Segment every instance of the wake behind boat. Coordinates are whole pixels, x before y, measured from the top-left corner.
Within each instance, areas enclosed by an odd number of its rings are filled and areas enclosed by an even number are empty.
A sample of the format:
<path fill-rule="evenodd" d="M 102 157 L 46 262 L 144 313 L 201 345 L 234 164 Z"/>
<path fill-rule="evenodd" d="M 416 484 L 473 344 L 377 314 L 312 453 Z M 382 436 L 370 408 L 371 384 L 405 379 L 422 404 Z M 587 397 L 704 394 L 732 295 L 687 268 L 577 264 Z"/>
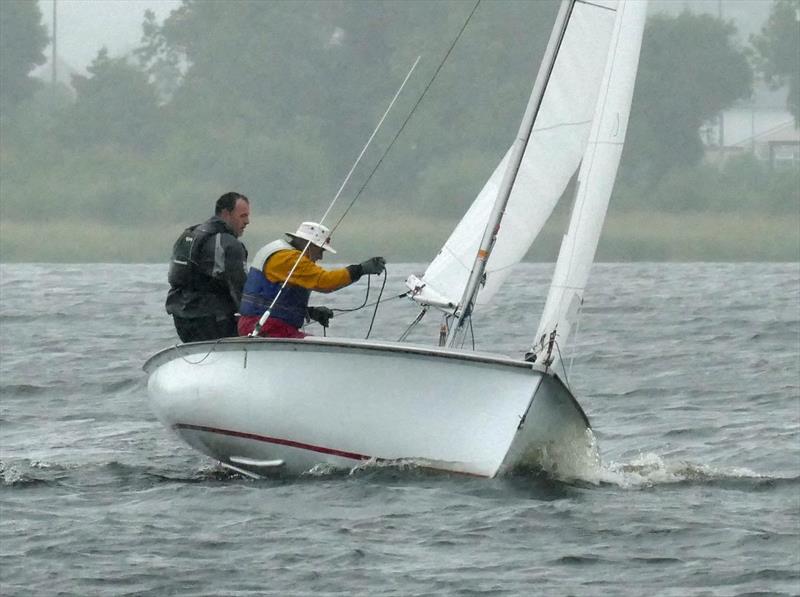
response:
<path fill-rule="evenodd" d="M 390 461 L 403 460 L 442 470 L 492 478 L 520 467 L 538 467 L 547 458 L 551 471 L 562 460 L 593 449 L 589 421 L 574 396 L 555 371 L 564 345 L 574 330 L 617 169 L 626 130 L 647 3 L 623 0 L 563 0 L 515 142 L 424 275 L 407 278 L 408 296 L 422 307 L 418 320 L 429 311 L 441 313 L 443 333 L 438 348 L 405 343 L 323 338 L 284 339 L 247 337 L 179 345 L 157 353 L 145 364 L 151 401 L 158 418 L 194 448 L 228 466 L 250 475 L 279 470 L 294 475 L 322 463 L 349 468 L 364 460 Z M 526 360 L 462 350 L 476 308 L 490 301 L 512 267 L 522 259 L 580 165 L 572 217 L 560 251 L 545 310 Z"/>

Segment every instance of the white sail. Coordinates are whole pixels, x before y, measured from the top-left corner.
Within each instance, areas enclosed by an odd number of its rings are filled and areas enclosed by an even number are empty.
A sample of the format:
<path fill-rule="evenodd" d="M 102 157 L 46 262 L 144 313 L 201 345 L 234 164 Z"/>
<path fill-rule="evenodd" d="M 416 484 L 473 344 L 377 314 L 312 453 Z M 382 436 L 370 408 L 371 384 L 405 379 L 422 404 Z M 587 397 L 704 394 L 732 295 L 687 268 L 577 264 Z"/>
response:
<path fill-rule="evenodd" d="M 590 270 L 594 257 L 621 155 L 627 127 L 647 7 L 646 0 L 627 1 L 621 0 L 608 59 L 588 145 L 579 174 L 578 188 L 569 227 L 561 246 L 551 286 L 534 342 L 540 347 L 549 340 L 550 335 L 555 329 L 560 349 L 564 347 L 576 324 Z M 551 356 L 554 361 L 559 357 L 557 352 Z"/>
<path fill-rule="evenodd" d="M 617 0 L 595 0 L 591 2 L 578 2 L 573 10 L 549 80 L 535 124 L 501 224 L 501 231 L 487 264 L 485 284 L 478 294 L 477 304 L 485 304 L 490 300 L 510 272 L 510 268 L 523 258 L 548 218 L 579 164 L 589 136 L 592 118 L 602 80 L 603 70 L 614 25 Z M 412 276 L 407 283 L 415 293 L 414 299 L 421 303 L 452 309 L 461 299 L 508 162 L 508 152 L 421 279 Z"/>

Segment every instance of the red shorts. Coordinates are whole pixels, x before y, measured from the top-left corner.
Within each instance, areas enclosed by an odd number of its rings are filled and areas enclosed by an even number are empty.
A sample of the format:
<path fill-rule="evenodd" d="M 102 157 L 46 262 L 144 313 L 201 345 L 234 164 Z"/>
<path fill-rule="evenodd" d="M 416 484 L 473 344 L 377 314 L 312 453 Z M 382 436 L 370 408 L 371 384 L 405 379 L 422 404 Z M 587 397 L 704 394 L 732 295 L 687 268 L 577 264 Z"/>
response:
<path fill-rule="evenodd" d="M 281 320 L 274 318 L 269 318 L 262 327 L 258 335 L 264 337 L 287 338 L 304 338 L 307 334 Z M 239 336 L 247 336 L 253 331 L 260 318 L 259 316 L 240 316 L 238 320 L 237 328 Z"/>

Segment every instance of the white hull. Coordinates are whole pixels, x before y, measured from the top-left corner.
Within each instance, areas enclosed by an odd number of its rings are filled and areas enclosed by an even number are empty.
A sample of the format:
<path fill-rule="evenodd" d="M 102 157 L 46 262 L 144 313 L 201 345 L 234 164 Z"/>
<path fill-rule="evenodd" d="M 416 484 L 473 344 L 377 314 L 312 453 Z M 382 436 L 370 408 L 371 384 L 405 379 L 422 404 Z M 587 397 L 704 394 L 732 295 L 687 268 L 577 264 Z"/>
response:
<path fill-rule="evenodd" d="M 152 407 L 159 419 L 192 447 L 229 466 L 260 474 L 269 468 L 298 475 L 320 464 L 351 468 L 364 460 L 413 460 L 417 465 L 485 477 L 497 476 L 519 466 L 536 466 L 537 455 L 558 453 L 559 449 L 586 445 L 589 422 L 577 402 L 558 377 L 536 365 L 497 356 L 403 344 L 321 338 L 289 339 L 240 338 L 180 345 L 159 352 L 145 364 Z"/>

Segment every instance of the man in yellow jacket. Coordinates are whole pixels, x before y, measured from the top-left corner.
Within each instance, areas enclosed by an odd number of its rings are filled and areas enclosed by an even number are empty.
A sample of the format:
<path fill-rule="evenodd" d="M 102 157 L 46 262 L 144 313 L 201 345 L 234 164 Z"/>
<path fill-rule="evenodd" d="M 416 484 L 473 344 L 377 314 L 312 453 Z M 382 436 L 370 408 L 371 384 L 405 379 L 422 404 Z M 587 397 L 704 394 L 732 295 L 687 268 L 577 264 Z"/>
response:
<path fill-rule="evenodd" d="M 330 245 L 330 230 L 323 225 L 313 222 L 303 222 L 294 233 L 286 233 L 289 240 L 276 240 L 261 248 L 252 261 L 243 290 L 237 331 L 241 337 L 251 333 L 266 310 L 270 308 L 270 315 L 260 330 L 259 335 L 272 337 L 303 338 L 306 334 L 300 330 L 308 318 L 317 321 L 326 327 L 334 313 L 326 307 L 308 307 L 311 291 L 327 293 L 337 290 L 357 281 L 363 275 L 379 274 L 385 270 L 385 260 L 381 257 L 373 257 L 361 263 L 334 270 L 327 270 L 317 265 L 324 251 L 337 253 Z"/>

